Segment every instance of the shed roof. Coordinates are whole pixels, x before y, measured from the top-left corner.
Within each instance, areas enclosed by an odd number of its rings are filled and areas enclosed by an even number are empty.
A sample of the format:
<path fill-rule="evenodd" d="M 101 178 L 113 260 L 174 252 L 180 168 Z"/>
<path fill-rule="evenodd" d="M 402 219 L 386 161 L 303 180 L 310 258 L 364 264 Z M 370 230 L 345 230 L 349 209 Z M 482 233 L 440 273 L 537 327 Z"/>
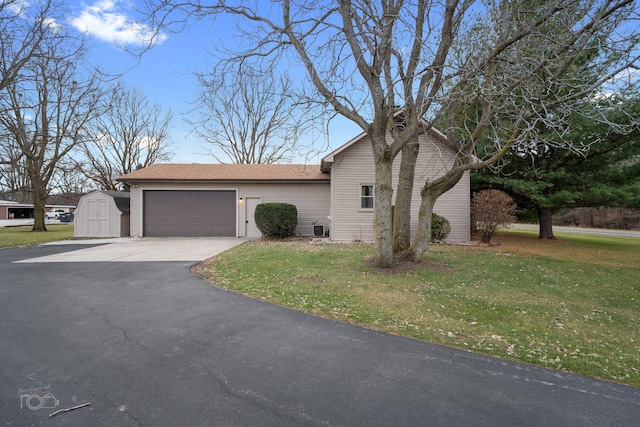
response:
<path fill-rule="evenodd" d="M 107 195 L 113 199 L 117 207 L 120 212 L 125 213 L 130 213 L 130 192 L 100 190 L 97 191 L 101 193 Z"/>
<path fill-rule="evenodd" d="M 262 164 L 156 164 L 119 177 L 117 181 L 130 182 L 153 181 L 262 181 L 270 182 L 287 181 L 310 181 L 329 182 L 330 178 L 328 174 L 321 172 L 319 165 Z"/>

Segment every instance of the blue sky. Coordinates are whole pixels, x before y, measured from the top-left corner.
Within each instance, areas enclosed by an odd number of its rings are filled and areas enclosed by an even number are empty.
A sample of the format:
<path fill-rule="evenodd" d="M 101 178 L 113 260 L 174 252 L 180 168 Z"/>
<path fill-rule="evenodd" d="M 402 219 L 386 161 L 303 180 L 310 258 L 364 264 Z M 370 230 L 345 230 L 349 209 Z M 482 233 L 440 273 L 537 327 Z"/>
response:
<path fill-rule="evenodd" d="M 211 59 L 207 49 L 211 51 L 213 46 L 232 35 L 233 23 L 222 20 L 198 22 L 178 33 L 163 33 L 158 44 L 142 56 L 140 60 L 120 47 L 124 45 L 134 49 L 139 46 L 140 39 L 148 37 L 150 33 L 148 28 L 136 22 L 136 12 L 127 0 L 86 0 L 72 7 L 68 20 L 70 25 L 86 34 L 91 47 L 89 60 L 99 63 L 109 73 L 122 73 L 128 70 L 120 79 L 129 85 L 139 88 L 151 99 L 173 112 L 172 140 L 173 162 L 189 163 L 193 162 L 204 163 L 216 161 L 211 156 L 203 156 L 210 148 L 196 134 L 190 134 L 190 126 L 184 122 L 183 117 L 194 106 L 190 103 L 196 96 L 198 87 L 194 72 L 205 72 Z M 336 148 L 362 131 L 356 125 L 344 119 L 336 119 L 329 128 L 329 141 L 331 148 Z M 320 157 L 316 156 L 306 162 L 319 163 Z"/>

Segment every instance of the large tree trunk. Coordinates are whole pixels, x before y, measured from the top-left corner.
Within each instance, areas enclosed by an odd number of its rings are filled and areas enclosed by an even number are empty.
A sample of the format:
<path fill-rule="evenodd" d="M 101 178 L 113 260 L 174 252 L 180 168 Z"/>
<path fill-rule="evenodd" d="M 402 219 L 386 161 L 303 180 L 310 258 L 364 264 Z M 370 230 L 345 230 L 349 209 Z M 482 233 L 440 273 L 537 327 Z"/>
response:
<path fill-rule="evenodd" d="M 45 223 L 45 206 L 47 198 L 47 194 L 46 187 L 33 176 L 31 180 L 32 197 L 32 201 L 34 208 L 34 221 L 32 231 L 37 232 L 47 231 Z"/>
<path fill-rule="evenodd" d="M 431 241 L 431 221 L 433 210 L 435 203 L 439 197 L 458 183 L 464 174 L 464 171 L 454 172 L 449 172 L 433 181 L 428 181 L 423 187 L 421 191 L 421 202 L 419 214 L 417 235 L 412 242 L 410 247 L 403 253 L 403 257 L 416 262 L 420 261 L 424 253 L 428 248 Z"/>
<path fill-rule="evenodd" d="M 427 249 L 431 240 L 431 221 L 433 210 L 433 208 L 438 197 L 432 188 L 427 188 L 426 184 L 421 193 L 422 194 L 419 212 L 418 225 L 417 233 L 409 248 L 404 251 L 402 257 L 417 262 L 420 260 L 423 254 Z"/>
<path fill-rule="evenodd" d="M 376 173 L 374 193 L 375 198 L 374 209 L 374 226 L 376 253 L 375 254 L 375 262 L 378 267 L 387 268 L 393 266 L 392 235 L 392 197 L 393 193 L 392 182 L 392 169 L 393 159 L 389 158 L 377 158 L 375 164 L 375 171 Z"/>
<path fill-rule="evenodd" d="M 552 213 L 551 209 L 547 208 L 537 208 L 537 212 L 539 224 L 539 238 L 543 238 L 556 240 L 553 234 L 552 221 Z"/>
<path fill-rule="evenodd" d="M 410 224 L 411 218 L 411 208 L 413 187 L 414 183 L 415 167 L 419 149 L 418 138 L 416 134 L 415 141 L 406 145 L 401 152 L 401 163 L 396 195 L 393 223 L 393 252 L 397 254 L 402 252 L 408 249 L 410 245 L 411 233 L 411 228 Z"/>

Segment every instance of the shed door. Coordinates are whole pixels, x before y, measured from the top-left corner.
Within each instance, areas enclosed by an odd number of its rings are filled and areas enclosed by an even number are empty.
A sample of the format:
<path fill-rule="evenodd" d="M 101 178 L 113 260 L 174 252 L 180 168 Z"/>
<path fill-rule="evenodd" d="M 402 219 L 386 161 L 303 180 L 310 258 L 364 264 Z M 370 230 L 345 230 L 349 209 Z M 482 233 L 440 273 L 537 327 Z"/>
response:
<path fill-rule="evenodd" d="M 145 236 L 236 236 L 236 192 L 232 190 L 195 190 L 191 191 L 171 190 L 148 190 L 143 193 L 144 204 L 143 211 L 143 232 Z"/>
<path fill-rule="evenodd" d="M 87 199 L 87 236 L 98 237 L 110 237 L 110 205 L 109 200 L 103 199 Z"/>

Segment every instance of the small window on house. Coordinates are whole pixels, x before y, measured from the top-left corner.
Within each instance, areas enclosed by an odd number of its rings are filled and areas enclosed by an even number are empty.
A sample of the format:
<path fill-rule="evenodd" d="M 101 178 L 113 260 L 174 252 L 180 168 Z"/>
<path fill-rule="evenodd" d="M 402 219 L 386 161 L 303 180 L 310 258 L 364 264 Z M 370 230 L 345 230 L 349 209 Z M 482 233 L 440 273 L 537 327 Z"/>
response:
<path fill-rule="evenodd" d="M 361 185 L 360 202 L 360 209 L 374 209 L 374 185 Z"/>

